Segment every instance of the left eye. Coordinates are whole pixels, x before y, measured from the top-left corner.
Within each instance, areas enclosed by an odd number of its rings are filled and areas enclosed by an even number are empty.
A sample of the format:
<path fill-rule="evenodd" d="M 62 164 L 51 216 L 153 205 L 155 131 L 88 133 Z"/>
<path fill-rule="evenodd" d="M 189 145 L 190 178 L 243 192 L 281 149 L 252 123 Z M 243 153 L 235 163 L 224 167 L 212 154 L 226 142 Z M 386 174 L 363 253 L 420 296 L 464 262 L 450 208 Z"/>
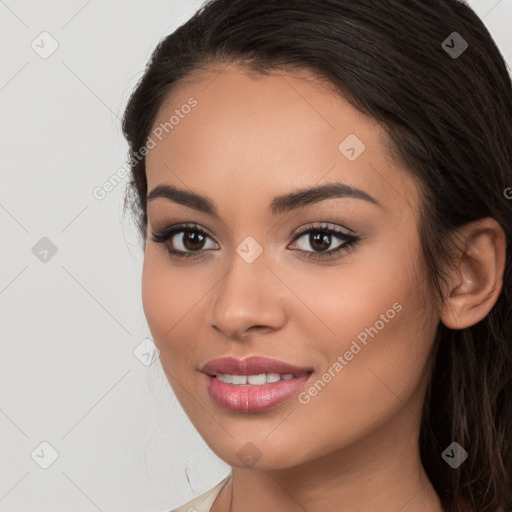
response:
<path fill-rule="evenodd" d="M 294 243 L 303 239 L 302 244 L 299 244 L 299 249 L 305 252 L 326 253 L 330 254 L 347 247 L 354 243 L 356 237 L 350 234 L 330 228 L 314 228 L 302 233 L 295 238 Z M 339 241 L 335 247 L 332 247 L 333 239 L 338 239 Z M 308 246 L 314 250 L 311 251 Z"/>

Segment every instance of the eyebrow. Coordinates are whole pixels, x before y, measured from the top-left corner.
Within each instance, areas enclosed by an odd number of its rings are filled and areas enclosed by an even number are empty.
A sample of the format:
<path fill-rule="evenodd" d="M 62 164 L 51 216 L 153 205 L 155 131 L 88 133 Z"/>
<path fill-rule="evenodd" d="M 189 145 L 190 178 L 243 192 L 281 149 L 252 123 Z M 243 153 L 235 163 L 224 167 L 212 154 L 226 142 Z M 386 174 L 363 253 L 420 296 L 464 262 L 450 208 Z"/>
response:
<path fill-rule="evenodd" d="M 315 187 L 300 189 L 287 194 L 275 197 L 272 201 L 269 208 L 272 215 L 277 215 L 331 198 L 352 198 L 367 201 L 381 208 L 384 208 L 377 200 L 365 192 L 357 188 L 338 182 L 334 182 Z M 213 201 L 207 197 L 195 193 L 187 190 L 179 189 L 171 185 L 166 184 L 156 186 L 147 196 L 147 203 L 158 198 L 164 198 L 171 201 L 194 209 L 218 219 L 220 218 L 218 211 Z"/>

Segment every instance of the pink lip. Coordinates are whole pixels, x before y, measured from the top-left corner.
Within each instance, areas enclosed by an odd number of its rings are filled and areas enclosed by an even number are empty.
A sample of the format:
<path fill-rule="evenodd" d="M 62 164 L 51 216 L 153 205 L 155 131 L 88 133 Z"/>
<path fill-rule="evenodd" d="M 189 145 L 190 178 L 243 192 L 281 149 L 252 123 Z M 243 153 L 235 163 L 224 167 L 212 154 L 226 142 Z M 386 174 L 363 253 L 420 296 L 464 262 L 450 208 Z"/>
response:
<path fill-rule="evenodd" d="M 210 395 L 215 402 L 226 409 L 237 412 L 256 412 L 271 408 L 292 396 L 303 387 L 310 377 L 313 370 L 299 367 L 277 360 L 258 356 L 254 356 L 241 360 L 230 357 L 221 358 L 210 361 L 203 366 L 201 370 L 205 375 L 207 388 Z M 235 385 L 224 383 L 214 376 L 218 373 L 240 375 L 254 375 L 265 373 L 293 374 L 297 376 L 292 379 L 269 383 L 258 386 L 246 385 Z"/>
<path fill-rule="evenodd" d="M 211 360 L 206 363 L 200 370 L 209 375 L 214 375 L 218 373 L 226 374 L 245 375 L 255 375 L 263 373 L 275 373 L 301 375 L 313 371 L 313 368 L 301 368 L 282 361 L 261 356 L 252 356 L 242 360 L 231 357 L 224 357 Z"/>

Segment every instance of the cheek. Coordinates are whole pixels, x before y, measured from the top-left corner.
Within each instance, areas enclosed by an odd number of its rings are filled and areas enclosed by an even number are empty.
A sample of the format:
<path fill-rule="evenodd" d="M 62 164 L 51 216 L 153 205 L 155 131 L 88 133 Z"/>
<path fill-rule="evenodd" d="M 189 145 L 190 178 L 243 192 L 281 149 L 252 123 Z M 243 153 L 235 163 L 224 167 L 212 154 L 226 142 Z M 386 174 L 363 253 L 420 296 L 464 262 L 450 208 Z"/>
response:
<path fill-rule="evenodd" d="M 141 289 L 144 313 L 154 341 L 160 352 L 160 357 L 165 368 L 168 364 L 172 366 L 180 362 L 188 361 L 187 352 L 193 350 L 195 346 L 191 343 L 194 339 L 193 333 L 184 336 L 184 330 L 187 326 L 187 320 L 201 296 L 195 287 L 187 285 L 187 273 L 178 271 L 172 268 L 166 260 L 154 250 L 147 248 L 144 258 Z M 179 358 L 174 356 L 179 353 Z"/>
<path fill-rule="evenodd" d="M 406 418 L 403 425 L 409 425 L 421 416 L 426 367 L 433 333 L 422 331 L 413 321 L 415 314 L 412 304 L 403 304 L 403 309 L 380 330 L 368 329 L 369 334 L 364 344 L 354 336 L 342 340 L 337 347 L 332 346 L 328 356 L 329 361 L 306 390 L 307 395 L 302 397 L 304 416 L 314 418 L 313 424 L 305 424 L 306 432 L 302 432 L 305 436 L 312 435 L 319 425 L 324 425 L 325 438 L 321 440 L 326 451 L 332 450 L 332 445 L 345 446 L 373 431 L 395 418 Z M 343 357 L 341 363 L 337 356 Z M 369 327 L 374 325 L 374 320 Z"/>
<path fill-rule="evenodd" d="M 372 250 L 367 257 L 354 258 L 349 265 L 325 270 L 323 276 L 318 269 L 314 275 L 295 275 L 293 286 L 299 296 L 308 298 L 307 303 L 313 313 L 303 317 L 302 327 L 314 341 L 314 348 L 323 364 L 318 377 L 325 377 L 326 384 L 319 383 L 311 392 L 311 406 L 327 419 L 334 411 L 325 405 L 331 403 L 339 405 L 339 422 L 343 424 L 350 415 L 355 422 L 357 416 L 361 421 L 379 412 L 383 414 L 401 403 L 397 396 L 405 400 L 412 396 L 422 379 L 430 349 L 434 339 L 436 324 L 427 314 L 420 267 L 417 263 L 417 247 L 398 247 L 394 251 Z M 338 356 L 345 360 L 340 363 Z"/>
<path fill-rule="evenodd" d="M 367 430 L 383 424 L 407 404 L 412 414 L 420 415 L 425 372 L 431 347 L 434 339 L 436 324 L 427 318 L 425 305 L 418 288 L 416 276 L 406 268 L 402 267 L 401 271 L 373 273 L 371 282 L 353 288 L 338 301 L 338 313 L 334 308 L 330 318 L 331 326 L 337 335 L 319 341 L 318 350 L 324 355 L 325 364 L 311 387 L 306 389 L 305 408 L 320 423 L 332 425 L 332 441 L 350 442 L 349 438 L 342 440 L 343 436 L 360 435 Z"/>
<path fill-rule="evenodd" d="M 154 338 L 154 342 L 158 344 L 161 340 L 162 334 L 172 326 L 173 297 L 172 286 L 158 268 L 157 259 L 147 247 L 144 258 L 142 276 L 142 284 L 141 288 L 144 313 Z"/>

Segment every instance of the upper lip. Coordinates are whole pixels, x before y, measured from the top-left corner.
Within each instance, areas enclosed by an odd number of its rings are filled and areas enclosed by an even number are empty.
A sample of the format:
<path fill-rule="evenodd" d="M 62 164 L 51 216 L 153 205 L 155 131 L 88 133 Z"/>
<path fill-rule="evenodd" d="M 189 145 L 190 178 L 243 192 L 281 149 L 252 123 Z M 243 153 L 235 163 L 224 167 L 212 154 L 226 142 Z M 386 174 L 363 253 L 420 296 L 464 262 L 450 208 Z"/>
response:
<path fill-rule="evenodd" d="M 265 373 L 272 373 L 301 375 L 314 371 L 309 368 L 303 368 L 275 359 L 259 356 L 253 356 L 243 359 L 239 359 L 229 356 L 211 360 L 204 364 L 201 369 L 202 372 L 213 376 L 217 374 L 246 375 L 255 375 Z"/>

